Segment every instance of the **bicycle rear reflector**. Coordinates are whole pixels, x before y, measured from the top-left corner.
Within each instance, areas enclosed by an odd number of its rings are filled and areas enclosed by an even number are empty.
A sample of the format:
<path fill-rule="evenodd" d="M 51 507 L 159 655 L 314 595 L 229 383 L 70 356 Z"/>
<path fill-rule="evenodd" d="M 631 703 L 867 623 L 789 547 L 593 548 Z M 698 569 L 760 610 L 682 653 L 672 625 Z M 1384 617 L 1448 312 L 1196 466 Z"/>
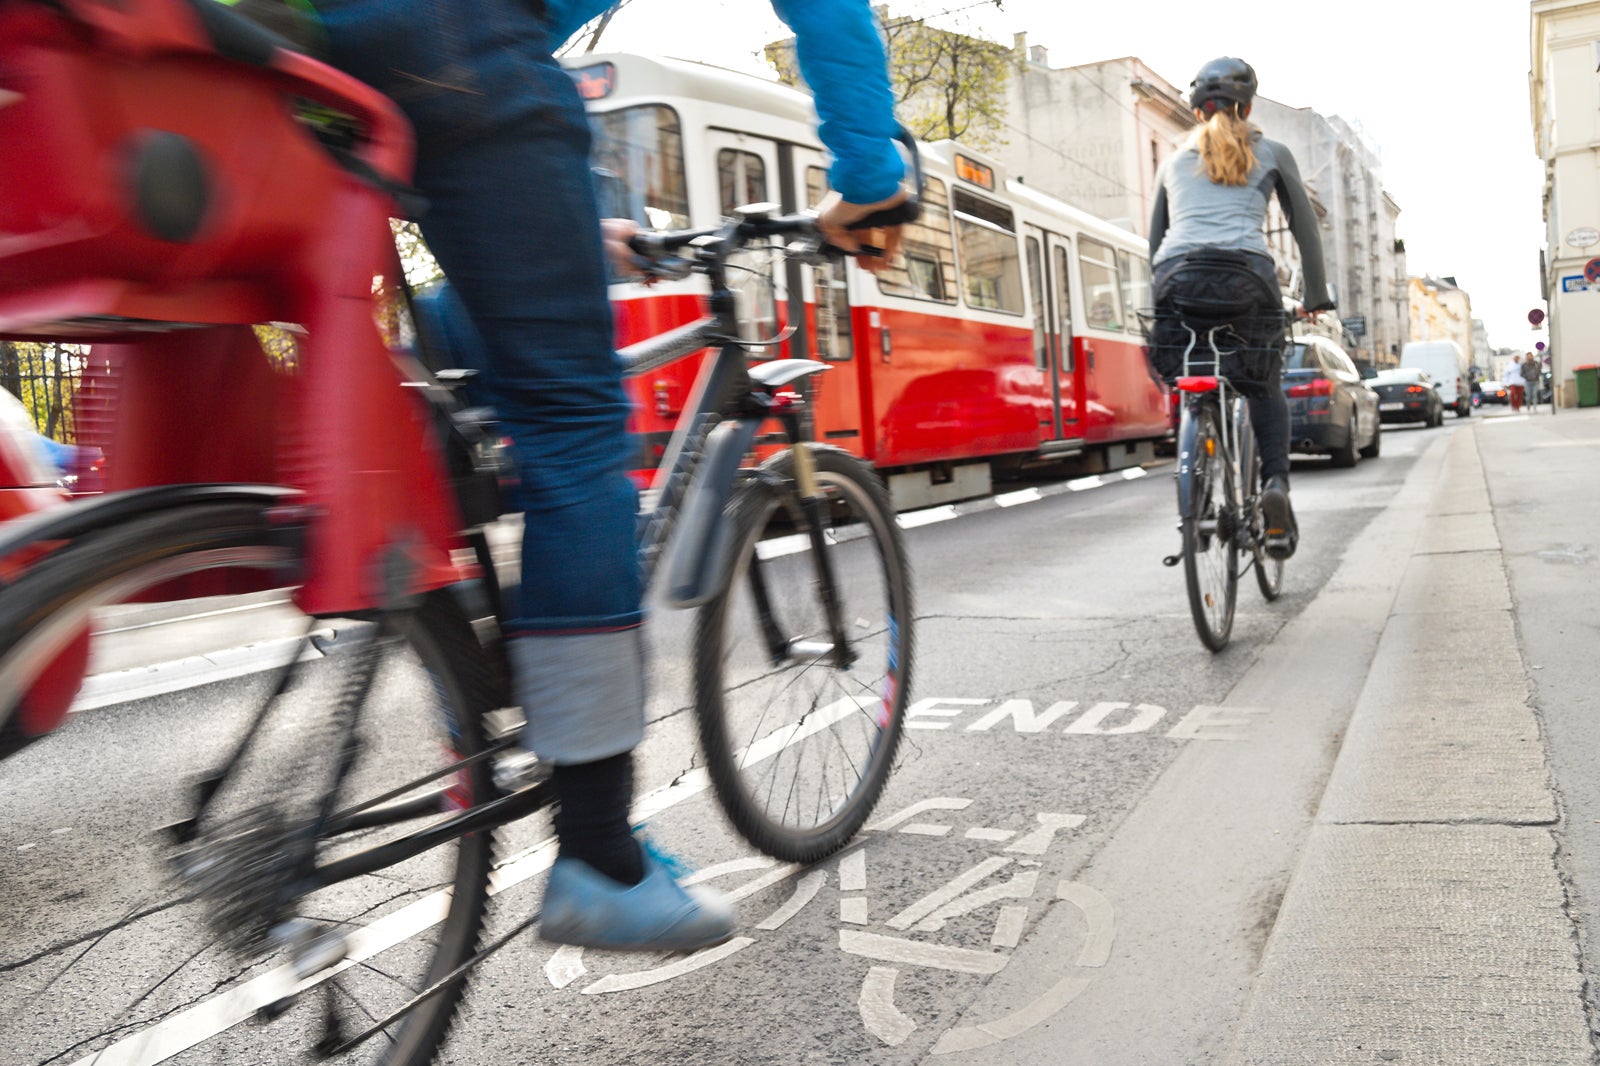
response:
<path fill-rule="evenodd" d="M 1218 387 L 1218 378 L 1214 376 L 1186 376 L 1177 379 L 1177 387 L 1181 392 L 1198 393 L 1215 391 Z"/>

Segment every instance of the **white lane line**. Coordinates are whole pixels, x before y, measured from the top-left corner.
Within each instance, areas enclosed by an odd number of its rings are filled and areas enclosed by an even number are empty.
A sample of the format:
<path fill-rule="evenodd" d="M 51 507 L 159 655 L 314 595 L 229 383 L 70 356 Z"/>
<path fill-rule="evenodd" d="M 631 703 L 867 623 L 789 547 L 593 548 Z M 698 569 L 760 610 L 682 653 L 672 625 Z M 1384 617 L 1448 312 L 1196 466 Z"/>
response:
<path fill-rule="evenodd" d="M 973 802 L 970 798 L 935 797 L 914 803 L 891 814 L 866 827 L 867 832 L 885 831 L 926 811 L 933 810 L 943 810 L 958 811 L 963 810 Z"/>
<path fill-rule="evenodd" d="M 1016 831 L 1003 829 L 984 827 L 975 827 L 967 830 L 964 835 L 968 839 L 981 840 L 993 842 L 1001 842 L 1008 841 L 1016 835 Z"/>
<path fill-rule="evenodd" d="M 936 507 L 902 513 L 898 518 L 898 522 L 902 529 L 911 529 L 930 524 L 951 520 L 960 516 L 953 505 L 944 505 Z"/>
<path fill-rule="evenodd" d="M 1067 488 L 1071 491 L 1078 492 L 1099 487 L 1104 483 L 1098 475 L 1092 475 L 1087 477 L 1072 480 L 1067 482 Z"/>
<path fill-rule="evenodd" d="M 869 925 L 869 902 L 864 896 L 840 899 L 840 919 L 842 923 L 856 925 Z"/>
<path fill-rule="evenodd" d="M 894 1002 L 894 984 L 899 971 L 891 967 L 872 966 L 864 980 L 858 1003 L 859 1011 L 865 1028 L 885 1044 L 895 1046 L 904 1042 L 916 1027 L 916 1022 L 898 1010 Z"/>
<path fill-rule="evenodd" d="M 899 832 L 909 834 L 937 837 L 945 836 L 950 833 L 953 827 L 949 825 L 922 823 L 914 823 L 902 827 Z"/>
<path fill-rule="evenodd" d="M 1035 502 L 1044 498 L 1042 494 L 1038 488 L 1028 488 L 993 497 L 998 507 L 1008 507 L 1031 502 Z"/>

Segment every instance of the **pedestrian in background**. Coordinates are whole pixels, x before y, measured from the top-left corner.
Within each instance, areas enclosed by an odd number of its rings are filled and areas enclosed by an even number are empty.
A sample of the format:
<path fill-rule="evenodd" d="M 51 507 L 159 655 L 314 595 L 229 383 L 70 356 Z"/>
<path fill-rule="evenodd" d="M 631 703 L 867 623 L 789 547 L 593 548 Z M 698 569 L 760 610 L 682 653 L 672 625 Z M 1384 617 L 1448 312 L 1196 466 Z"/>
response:
<path fill-rule="evenodd" d="M 1539 359 L 1532 351 L 1525 355 L 1521 369 L 1528 404 L 1530 413 L 1536 410 L 1541 398 L 1542 370 Z"/>
<path fill-rule="evenodd" d="M 1513 358 L 1507 365 L 1504 375 L 1504 383 L 1507 389 L 1511 410 L 1515 412 L 1521 410 L 1524 393 L 1524 385 L 1522 375 L 1522 362 Z"/>

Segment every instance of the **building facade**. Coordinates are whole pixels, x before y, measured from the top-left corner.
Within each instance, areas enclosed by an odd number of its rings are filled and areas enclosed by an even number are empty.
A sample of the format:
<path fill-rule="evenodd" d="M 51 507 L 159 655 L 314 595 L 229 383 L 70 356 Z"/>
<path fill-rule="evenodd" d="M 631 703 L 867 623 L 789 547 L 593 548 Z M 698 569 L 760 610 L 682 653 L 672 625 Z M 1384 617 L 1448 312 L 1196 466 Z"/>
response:
<path fill-rule="evenodd" d="M 1600 267 L 1590 265 L 1600 259 L 1600 126 L 1600 74 L 1600 0 L 1533 0 L 1531 7 L 1531 49 L 1530 92 L 1535 149 L 1545 163 L 1544 209 L 1547 244 L 1540 263 L 1541 291 L 1548 303 L 1548 351 L 1557 401 L 1568 406 L 1576 402 L 1573 367 L 1600 363 Z"/>
<path fill-rule="evenodd" d="M 1379 150 L 1358 127 L 1336 116 L 1327 118 L 1308 108 L 1295 108 L 1259 95 L 1251 117 L 1267 136 L 1284 144 L 1294 155 L 1303 179 L 1322 207 L 1323 254 L 1353 358 L 1379 367 L 1397 365 L 1401 346 L 1411 337 L 1404 248 L 1394 230 L 1401 208 L 1383 188 Z"/>
<path fill-rule="evenodd" d="M 1409 304 L 1409 339 L 1420 341 L 1437 340 L 1453 340 L 1471 360 L 1474 350 L 1474 322 L 1469 294 L 1455 284 L 1454 278 L 1411 277 L 1408 282 Z"/>

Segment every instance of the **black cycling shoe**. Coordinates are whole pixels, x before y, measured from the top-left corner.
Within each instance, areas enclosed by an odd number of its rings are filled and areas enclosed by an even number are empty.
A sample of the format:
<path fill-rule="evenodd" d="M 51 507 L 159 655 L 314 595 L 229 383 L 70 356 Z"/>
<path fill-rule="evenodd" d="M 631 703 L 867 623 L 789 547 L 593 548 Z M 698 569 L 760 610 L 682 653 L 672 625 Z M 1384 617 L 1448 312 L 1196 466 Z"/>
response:
<path fill-rule="evenodd" d="M 1289 496 L 1288 479 L 1281 474 L 1268 479 L 1261 496 L 1261 504 L 1265 527 L 1265 550 L 1270 557 L 1280 560 L 1288 559 L 1294 554 L 1297 546 L 1298 530 Z"/>

